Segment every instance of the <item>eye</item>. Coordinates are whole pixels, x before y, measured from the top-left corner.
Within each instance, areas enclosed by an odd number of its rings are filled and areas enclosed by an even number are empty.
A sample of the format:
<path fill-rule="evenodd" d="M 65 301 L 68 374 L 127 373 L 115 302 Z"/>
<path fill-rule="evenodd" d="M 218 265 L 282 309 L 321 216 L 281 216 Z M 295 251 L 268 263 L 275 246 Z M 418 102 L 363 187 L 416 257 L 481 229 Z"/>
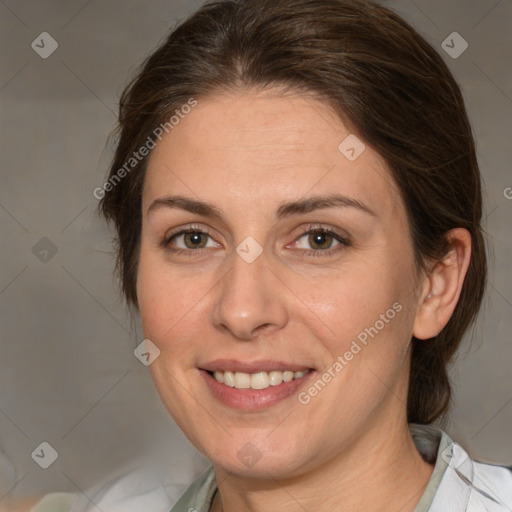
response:
<path fill-rule="evenodd" d="M 328 228 L 320 226 L 310 226 L 308 230 L 303 233 L 291 244 L 291 248 L 299 248 L 304 256 L 328 256 L 343 249 L 345 247 L 350 246 L 350 241 L 343 236 Z M 190 226 L 185 229 L 180 230 L 165 237 L 162 242 L 162 247 L 178 255 L 182 254 L 192 256 L 204 249 L 215 248 L 219 246 L 213 239 L 209 232 L 198 226 Z"/>
<path fill-rule="evenodd" d="M 164 239 L 163 244 L 164 247 L 175 253 L 188 253 L 202 249 L 214 247 L 218 245 L 212 238 L 208 232 L 196 227 L 192 226 L 188 228 L 172 234 Z"/>
<path fill-rule="evenodd" d="M 316 256 L 329 255 L 340 250 L 344 247 L 349 246 L 350 242 L 344 237 L 330 229 L 319 226 L 311 227 L 298 238 L 295 241 L 296 247 L 305 251 L 304 254 Z"/>

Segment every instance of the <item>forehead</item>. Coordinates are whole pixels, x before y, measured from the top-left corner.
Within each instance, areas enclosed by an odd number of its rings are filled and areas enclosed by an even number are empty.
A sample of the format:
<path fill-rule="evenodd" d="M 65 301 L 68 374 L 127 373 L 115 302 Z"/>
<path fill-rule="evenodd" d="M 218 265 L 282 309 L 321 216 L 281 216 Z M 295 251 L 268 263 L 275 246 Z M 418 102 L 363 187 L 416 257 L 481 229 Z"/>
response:
<path fill-rule="evenodd" d="M 370 205 L 378 212 L 394 211 L 399 202 L 397 189 L 384 161 L 377 153 L 357 137 L 329 107 L 326 103 L 304 95 L 283 94 L 275 90 L 263 92 L 248 91 L 199 99 L 197 106 L 180 121 L 155 147 L 149 161 L 144 188 L 144 207 L 163 194 L 180 194 L 199 197 L 212 202 L 221 201 L 226 208 L 230 206 L 245 208 L 250 204 L 259 205 L 296 199 L 310 194 L 341 193 L 354 196 Z"/>

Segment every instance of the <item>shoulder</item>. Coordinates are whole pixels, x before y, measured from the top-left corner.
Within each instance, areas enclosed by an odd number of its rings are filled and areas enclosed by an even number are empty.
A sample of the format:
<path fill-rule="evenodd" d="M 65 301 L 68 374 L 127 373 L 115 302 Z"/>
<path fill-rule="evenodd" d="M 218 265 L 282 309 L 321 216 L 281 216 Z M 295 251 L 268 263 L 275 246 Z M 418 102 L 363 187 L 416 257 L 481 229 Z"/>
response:
<path fill-rule="evenodd" d="M 512 469 L 507 466 L 473 460 L 459 443 L 451 441 L 442 455 L 448 464 L 432 504 L 431 512 L 450 510 L 465 510 L 469 512 L 478 512 L 485 510 L 492 512 L 508 512 L 512 503 Z"/>
<path fill-rule="evenodd" d="M 189 486 L 188 484 L 172 483 L 165 481 L 148 471 L 132 471 L 110 479 L 88 490 L 84 493 L 51 493 L 46 495 L 31 508 L 24 508 L 19 512 L 96 512 L 100 510 L 104 512 L 139 512 L 143 510 L 149 512 L 167 512 Z"/>
<path fill-rule="evenodd" d="M 25 510 L 29 510 L 29 512 L 69 512 L 71 506 L 76 496 L 75 494 L 69 493 L 52 493 L 46 495 L 41 499 L 31 508 Z"/>
<path fill-rule="evenodd" d="M 133 471 L 109 480 L 77 496 L 68 512 L 95 512 L 99 509 L 105 512 L 140 512 L 141 510 L 155 512 L 167 512 L 173 504 L 187 487 L 180 484 L 174 484 L 151 478 L 145 471 Z"/>
<path fill-rule="evenodd" d="M 474 483 L 483 493 L 491 496 L 495 496 L 497 501 L 501 501 L 509 506 L 512 504 L 512 466 L 504 466 L 482 462 L 474 461 L 473 465 L 474 469 Z"/>
<path fill-rule="evenodd" d="M 181 475 L 169 470 L 165 471 L 160 467 L 145 466 L 127 470 L 117 476 L 113 476 L 92 488 L 78 494 L 67 512 L 96 512 L 100 510 L 104 512 L 168 512 L 195 479 L 202 468 L 187 467 L 185 463 L 182 468 Z"/>

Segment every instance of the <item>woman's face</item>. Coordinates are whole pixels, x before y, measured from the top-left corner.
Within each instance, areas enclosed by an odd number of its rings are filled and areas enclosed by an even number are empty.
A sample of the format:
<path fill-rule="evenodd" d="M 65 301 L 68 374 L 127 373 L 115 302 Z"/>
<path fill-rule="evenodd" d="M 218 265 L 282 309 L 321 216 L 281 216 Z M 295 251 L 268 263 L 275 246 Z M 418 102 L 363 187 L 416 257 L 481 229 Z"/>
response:
<path fill-rule="evenodd" d="M 418 305 L 412 248 L 404 205 L 381 156 L 357 139 L 323 102 L 302 96 L 280 95 L 277 91 L 247 92 L 203 99 L 158 143 L 150 158 L 143 193 L 143 220 L 137 290 L 144 334 L 161 352 L 150 367 L 158 392 L 176 422 L 198 449 L 216 465 L 237 474 L 253 475 L 294 476 L 350 453 L 350 448 L 377 438 L 404 424 L 409 362 L 409 345 Z"/>

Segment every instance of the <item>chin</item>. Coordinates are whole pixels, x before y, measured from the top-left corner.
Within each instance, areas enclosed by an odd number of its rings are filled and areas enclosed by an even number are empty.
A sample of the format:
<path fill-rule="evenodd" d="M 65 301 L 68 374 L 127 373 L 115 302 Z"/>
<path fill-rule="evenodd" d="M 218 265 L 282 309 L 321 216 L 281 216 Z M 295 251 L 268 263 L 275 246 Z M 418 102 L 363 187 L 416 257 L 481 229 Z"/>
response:
<path fill-rule="evenodd" d="M 298 444 L 292 445 L 290 435 L 284 438 L 276 438 L 275 442 L 263 441 L 267 433 L 262 436 L 254 435 L 254 440 L 249 433 L 245 433 L 238 439 L 231 439 L 230 443 L 223 445 L 216 444 L 209 453 L 203 452 L 210 461 L 217 467 L 225 471 L 242 477 L 255 478 L 264 480 L 273 478 L 284 479 L 298 476 L 307 470 L 304 459 L 304 451 Z"/>

